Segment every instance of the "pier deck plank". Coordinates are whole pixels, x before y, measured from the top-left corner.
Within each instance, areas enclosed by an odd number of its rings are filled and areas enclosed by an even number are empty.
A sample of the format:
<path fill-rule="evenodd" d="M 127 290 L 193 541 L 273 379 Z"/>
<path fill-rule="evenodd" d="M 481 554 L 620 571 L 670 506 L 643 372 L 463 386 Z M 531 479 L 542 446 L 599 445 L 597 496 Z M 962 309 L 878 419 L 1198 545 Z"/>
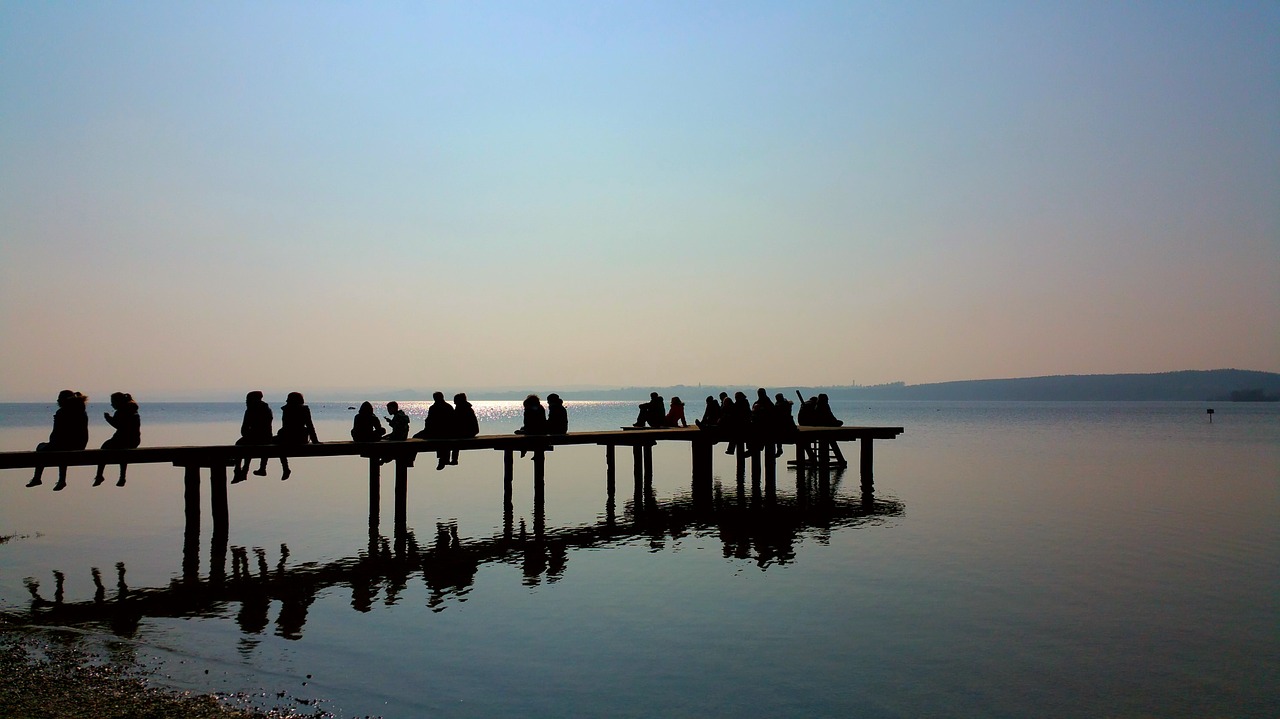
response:
<path fill-rule="evenodd" d="M 461 439 L 411 439 L 399 442 L 360 443 L 344 441 L 307 444 L 225 445 L 163 447 L 143 447 L 135 449 L 90 449 L 74 451 L 42 452 L 28 451 L 0 452 L 0 470 L 42 467 L 159 463 L 198 467 L 226 466 L 238 459 L 253 458 L 360 456 L 392 459 L 441 450 L 490 450 L 535 451 L 565 445 L 648 446 L 657 441 L 709 442 L 713 444 L 731 439 L 726 433 L 689 428 L 638 429 L 573 432 L 561 435 L 486 435 Z M 760 439 L 791 444 L 806 441 L 843 441 L 893 439 L 905 431 L 902 427 L 847 427 L 802 427 L 796 432 Z"/>

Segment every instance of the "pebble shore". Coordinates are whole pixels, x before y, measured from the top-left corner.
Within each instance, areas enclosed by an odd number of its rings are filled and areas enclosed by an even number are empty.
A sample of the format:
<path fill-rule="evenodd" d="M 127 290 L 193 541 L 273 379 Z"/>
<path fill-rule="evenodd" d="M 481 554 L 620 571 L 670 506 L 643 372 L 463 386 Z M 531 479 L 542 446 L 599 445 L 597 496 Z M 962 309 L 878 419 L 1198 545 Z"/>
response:
<path fill-rule="evenodd" d="M 236 698 L 164 690 L 149 683 L 144 671 L 126 661 L 118 661 L 86 647 L 80 636 L 65 630 L 28 627 L 7 622 L 0 617 L 0 715 L 9 719 L 156 719 L 175 717 L 190 719 L 276 719 L 332 716 L 323 712 L 302 714 L 291 710 L 262 710 L 234 706 Z"/>

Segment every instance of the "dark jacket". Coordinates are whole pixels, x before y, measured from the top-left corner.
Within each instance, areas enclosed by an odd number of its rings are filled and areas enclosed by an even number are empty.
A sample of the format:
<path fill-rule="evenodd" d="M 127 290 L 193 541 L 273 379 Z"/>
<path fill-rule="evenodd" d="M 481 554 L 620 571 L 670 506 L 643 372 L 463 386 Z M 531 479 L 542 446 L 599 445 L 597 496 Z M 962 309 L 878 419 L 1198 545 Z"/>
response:
<path fill-rule="evenodd" d="M 475 437 L 479 434 L 478 420 L 472 405 L 464 400 L 457 400 L 455 404 L 455 410 L 453 415 L 454 427 L 454 436 L 464 438 Z"/>
<path fill-rule="evenodd" d="M 306 404 L 287 404 L 282 407 L 282 422 L 278 435 L 278 439 L 281 443 L 294 444 L 319 443 L 312 420 L 310 409 Z"/>
<path fill-rule="evenodd" d="M 106 421 L 116 430 L 110 441 L 113 446 L 120 448 L 137 448 L 140 443 L 140 415 L 135 407 L 131 406 L 125 409 L 119 410 L 113 415 L 106 416 Z"/>
<path fill-rule="evenodd" d="M 79 406 L 65 407 L 60 408 L 55 412 L 53 428 L 49 438 L 50 449 L 57 450 L 84 450 L 88 443 L 88 416 L 83 404 L 79 402 Z"/>
<path fill-rule="evenodd" d="M 272 428 L 274 416 L 270 406 L 264 401 L 259 401 L 254 404 L 246 407 L 240 432 L 245 443 L 268 443 L 272 441 L 273 435 Z"/>

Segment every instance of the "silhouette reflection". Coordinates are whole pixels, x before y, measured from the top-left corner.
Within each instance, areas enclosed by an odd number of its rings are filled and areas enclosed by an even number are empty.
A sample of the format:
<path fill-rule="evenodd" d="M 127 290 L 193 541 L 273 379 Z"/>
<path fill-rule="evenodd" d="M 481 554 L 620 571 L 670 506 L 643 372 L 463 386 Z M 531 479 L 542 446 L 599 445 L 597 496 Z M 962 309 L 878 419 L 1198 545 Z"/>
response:
<path fill-rule="evenodd" d="M 133 636 L 143 617 L 231 616 L 245 636 L 240 650 L 251 652 L 272 622 L 271 611 L 275 606 L 274 635 L 289 640 L 301 639 L 310 608 L 321 593 L 336 587 L 348 589 L 351 609 L 363 613 L 398 604 L 411 583 L 420 579 L 426 588 L 426 606 L 433 612 L 443 611 L 453 602 L 465 602 L 479 572 L 486 565 L 505 564 L 519 567 L 524 586 L 555 582 L 566 574 L 572 550 L 637 544 L 658 553 L 690 536 L 716 537 L 726 560 L 752 562 L 761 569 L 798 562 L 804 542 L 827 544 L 835 531 L 876 524 L 903 514 L 903 505 L 895 499 L 878 497 L 869 481 L 850 493 L 842 490 L 844 470 L 807 469 L 794 473 L 794 488 L 778 489 L 776 479 L 753 472 L 749 482 L 741 464 L 728 486 L 716 479 L 707 490 L 694 489 L 661 501 L 655 494 L 651 472 L 637 476 L 633 495 L 619 505 L 610 481 L 599 521 L 575 526 L 547 528 L 543 492 L 536 491 L 531 523 L 516 519 L 509 486 L 504 494 L 501 531 L 489 537 L 464 538 L 456 521 L 436 523 L 431 542 L 420 543 L 413 530 L 396 522 L 392 538 L 379 533 L 376 503 L 372 504 L 368 538 L 356 555 L 324 563 L 291 561 L 289 546 L 281 543 L 273 564 L 265 548 L 229 545 L 226 529 L 215 530 L 210 542 L 208 572 L 201 577 L 198 520 L 184 532 L 180 571 L 166 587 L 128 588 L 124 563 L 118 563 L 115 596 L 107 588 L 98 568 L 90 568 L 94 589 L 92 600 L 65 601 L 65 573 L 54 569 L 54 598 L 46 600 L 35 578 L 25 580 L 30 599 L 26 613 L 7 613 L 12 622 L 53 625 L 102 624 L 120 636 Z"/>

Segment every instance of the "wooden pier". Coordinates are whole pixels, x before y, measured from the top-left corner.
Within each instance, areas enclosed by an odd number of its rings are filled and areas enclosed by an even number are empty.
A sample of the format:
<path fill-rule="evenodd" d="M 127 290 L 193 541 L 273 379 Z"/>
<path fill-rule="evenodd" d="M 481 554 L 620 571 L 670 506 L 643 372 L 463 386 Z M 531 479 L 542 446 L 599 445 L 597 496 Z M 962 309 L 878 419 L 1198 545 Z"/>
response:
<path fill-rule="evenodd" d="M 652 447 L 659 441 L 688 442 L 691 447 L 692 475 L 695 501 L 711 492 L 713 447 L 722 442 L 735 442 L 739 475 L 749 461 L 752 477 L 772 483 L 776 477 L 778 456 L 766 449 L 780 444 L 795 446 L 795 458 L 790 465 L 830 469 L 829 448 L 839 442 L 857 441 L 860 445 L 860 474 L 865 485 L 873 480 L 873 440 L 895 438 L 904 431 L 902 427 L 803 427 L 784 435 L 740 436 L 690 427 L 573 432 L 560 435 L 484 435 L 471 438 L 371 442 L 329 442 L 314 444 L 227 445 L 40 452 L 0 452 L 0 469 L 157 463 L 170 464 L 184 469 L 185 507 L 188 523 L 199 523 L 201 470 L 209 469 L 211 513 L 215 528 L 227 526 L 228 469 L 240 459 L 357 456 L 369 459 L 370 509 L 379 506 L 381 465 L 394 462 L 395 482 L 395 521 L 398 528 L 406 525 L 408 473 L 418 454 L 442 451 L 495 450 L 504 452 L 504 483 L 510 496 L 515 452 L 533 453 L 535 502 L 544 491 L 545 453 L 559 446 L 594 445 L 605 447 L 606 477 L 611 493 L 615 479 L 616 447 L 630 447 L 636 483 L 652 478 Z"/>

